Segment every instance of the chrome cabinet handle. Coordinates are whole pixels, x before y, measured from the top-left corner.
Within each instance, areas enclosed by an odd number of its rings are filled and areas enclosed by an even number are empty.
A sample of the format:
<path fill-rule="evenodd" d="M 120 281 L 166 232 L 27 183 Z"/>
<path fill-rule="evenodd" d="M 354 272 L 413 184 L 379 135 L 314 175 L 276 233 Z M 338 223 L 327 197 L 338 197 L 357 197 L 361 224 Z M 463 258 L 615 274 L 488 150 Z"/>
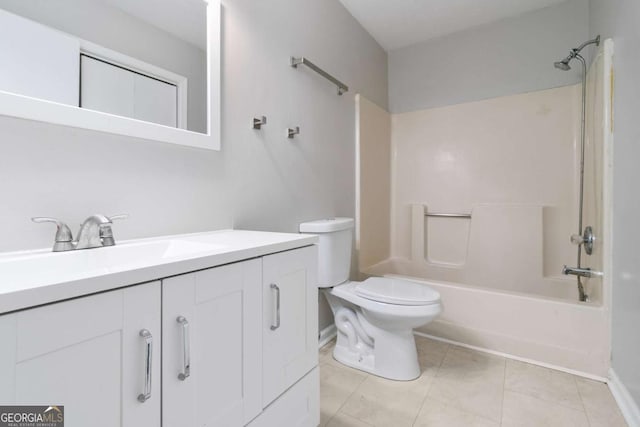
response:
<path fill-rule="evenodd" d="M 186 380 L 190 375 L 190 342 L 189 327 L 189 323 L 186 318 L 182 316 L 178 316 L 176 320 L 182 326 L 183 348 L 183 371 L 178 374 L 178 379 L 182 381 Z"/>
<path fill-rule="evenodd" d="M 272 283 L 270 286 L 271 290 L 275 291 L 275 303 L 274 307 L 273 316 L 275 322 L 269 328 L 273 331 L 279 328 L 281 323 L 280 318 L 280 289 L 277 285 Z"/>
<path fill-rule="evenodd" d="M 147 400 L 151 398 L 152 382 L 152 366 L 153 344 L 153 338 L 151 333 L 147 329 L 142 329 L 139 334 L 140 336 L 144 338 L 146 350 L 145 355 L 145 375 L 144 392 L 138 395 L 138 401 L 142 403 L 146 402 Z"/>

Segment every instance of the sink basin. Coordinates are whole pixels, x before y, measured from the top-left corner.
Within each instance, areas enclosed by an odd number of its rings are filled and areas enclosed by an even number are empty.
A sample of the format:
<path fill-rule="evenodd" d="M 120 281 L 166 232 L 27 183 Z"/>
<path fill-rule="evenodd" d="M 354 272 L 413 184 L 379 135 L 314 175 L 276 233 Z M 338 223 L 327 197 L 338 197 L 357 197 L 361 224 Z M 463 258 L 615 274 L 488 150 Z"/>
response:
<path fill-rule="evenodd" d="M 64 282 L 86 277 L 95 276 L 130 269 L 139 266 L 148 266 L 164 263 L 168 260 L 193 256 L 197 254 L 204 254 L 215 253 L 223 250 L 228 246 L 201 239 L 191 237 L 126 243 L 110 247 L 56 253 L 45 251 L 0 257 L 0 287 L 2 291 L 9 291 L 14 288 L 51 282 L 54 277 L 56 282 Z"/>
<path fill-rule="evenodd" d="M 241 230 L 219 230 L 206 232 L 139 239 L 118 242 L 117 246 L 55 253 L 48 249 L 6 253 L 0 253 L 0 314 L 54 302 L 142 283 L 153 282 L 160 279 L 227 264 L 314 244 L 317 240 L 316 236 Z"/>
<path fill-rule="evenodd" d="M 154 259 L 161 261 L 171 258 L 176 258 L 201 253 L 223 250 L 227 246 L 205 242 L 194 241 L 187 239 L 172 239 L 147 242 L 118 245 L 113 247 L 103 248 L 93 251 L 86 251 L 92 259 L 100 264 L 105 263 L 105 266 L 142 261 L 147 262 Z"/>

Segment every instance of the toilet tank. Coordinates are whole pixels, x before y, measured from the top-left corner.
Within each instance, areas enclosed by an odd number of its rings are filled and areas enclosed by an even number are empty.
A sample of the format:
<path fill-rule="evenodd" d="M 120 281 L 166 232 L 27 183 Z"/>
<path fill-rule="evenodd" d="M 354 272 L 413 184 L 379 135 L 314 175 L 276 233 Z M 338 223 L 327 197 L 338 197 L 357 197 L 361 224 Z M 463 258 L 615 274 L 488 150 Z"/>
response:
<path fill-rule="evenodd" d="M 324 219 L 302 223 L 299 227 L 300 233 L 318 235 L 319 239 L 318 248 L 318 286 L 322 288 L 335 286 L 348 280 L 350 272 L 351 256 L 354 222 L 353 218 L 334 218 L 330 219 Z"/>

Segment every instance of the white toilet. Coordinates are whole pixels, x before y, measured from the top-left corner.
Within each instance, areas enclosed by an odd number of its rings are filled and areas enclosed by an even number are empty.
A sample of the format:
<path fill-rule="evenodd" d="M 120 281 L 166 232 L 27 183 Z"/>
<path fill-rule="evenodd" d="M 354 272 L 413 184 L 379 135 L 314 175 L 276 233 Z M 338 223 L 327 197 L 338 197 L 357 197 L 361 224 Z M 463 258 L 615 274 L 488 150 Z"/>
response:
<path fill-rule="evenodd" d="M 350 218 L 336 218 L 313 221 L 300 224 L 300 233 L 318 234 L 319 238 L 318 282 L 332 309 L 338 333 L 337 341 L 334 351 L 334 358 L 344 364 L 386 378 L 397 380 L 413 380 L 421 375 L 413 333 L 413 329 L 427 324 L 439 315 L 442 309 L 439 293 L 420 283 L 391 278 L 374 277 L 361 282 L 348 281 L 350 269 L 354 221 Z"/>

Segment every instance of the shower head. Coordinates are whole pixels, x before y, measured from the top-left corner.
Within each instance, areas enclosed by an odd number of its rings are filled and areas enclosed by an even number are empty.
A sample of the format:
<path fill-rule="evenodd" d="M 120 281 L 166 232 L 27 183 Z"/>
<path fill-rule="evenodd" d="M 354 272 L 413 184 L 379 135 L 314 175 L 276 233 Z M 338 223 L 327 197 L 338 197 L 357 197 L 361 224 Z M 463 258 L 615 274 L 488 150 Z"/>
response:
<path fill-rule="evenodd" d="M 554 63 L 554 67 L 558 69 L 563 71 L 567 71 L 571 69 L 570 65 L 568 60 L 562 60 L 564 61 L 559 61 Z"/>
<path fill-rule="evenodd" d="M 597 46 L 600 44 L 600 37 L 599 35 L 594 39 L 590 40 L 584 43 L 577 48 L 571 49 L 569 55 L 561 61 L 555 62 L 554 67 L 558 69 L 563 71 L 567 71 L 571 69 L 571 67 L 569 64 L 571 60 L 577 57 L 582 60 L 582 58 L 579 54 L 582 49 L 589 45 L 594 44 Z"/>
<path fill-rule="evenodd" d="M 553 65 L 555 67 L 559 70 L 565 71 L 569 71 L 571 68 L 571 66 L 569 64 L 569 60 L 563 59 L 562 61 L 554 62 Z"/>

